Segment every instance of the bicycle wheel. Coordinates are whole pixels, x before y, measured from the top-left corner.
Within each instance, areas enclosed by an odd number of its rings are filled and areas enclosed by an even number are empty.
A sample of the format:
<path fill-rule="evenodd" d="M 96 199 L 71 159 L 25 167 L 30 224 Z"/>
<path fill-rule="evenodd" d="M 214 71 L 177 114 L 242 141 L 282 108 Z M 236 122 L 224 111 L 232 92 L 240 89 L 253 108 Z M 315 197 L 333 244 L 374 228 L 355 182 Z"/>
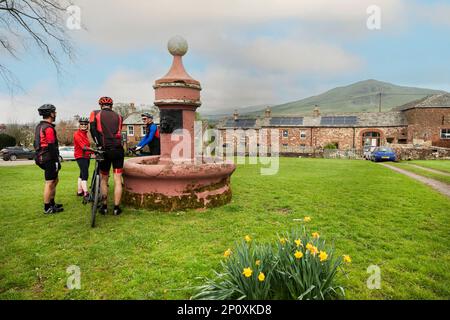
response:
<path fill-rule="evenodd" d="M 92 204 L 91 211 L 91 227 L 94 228 L 95 226 L 96 213 L 98 209 L 98 204 L 100 196 L 100 177 L 101 176 L 98 175 L 94 176 L 95 181 L 93 181 L 93 194 L 90 196 L 94 197 L 92 199 L 91 206 Z"/>

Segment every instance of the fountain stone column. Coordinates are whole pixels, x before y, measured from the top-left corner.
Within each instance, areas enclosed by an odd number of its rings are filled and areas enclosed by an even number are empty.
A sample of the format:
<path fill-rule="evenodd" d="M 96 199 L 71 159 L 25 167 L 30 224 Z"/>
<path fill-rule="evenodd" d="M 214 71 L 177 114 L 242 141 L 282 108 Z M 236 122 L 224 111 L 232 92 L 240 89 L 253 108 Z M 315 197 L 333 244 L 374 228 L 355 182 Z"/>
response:
<path fill-rule="evenodd" d="M 193 208 L 205 208 L 218 206 L 228 203 L 231 199 L 230 177 L 235 169 L 235 165 L 228 163 L 204 163 L 201 157 L 197 159 L 194 150 L 194 133 L 195 111 L 201 104 L 200 97 L 201 85 L 186 72 L 182 62 L 182 56 L 186 54 L 189 45 L 182 37 L 176 36 L 171 39 L 168 44 L 169 51 L 173 56 L 173 62 L 168 74 L 154 82 L 155 98 L 154 104 L 160 109 L 160 132 L 161 156 L 138 157 L 126 160 L 124 166 L 124 189 L 123 202 L 129 206 L 165 211 L 183 210 Z"/>

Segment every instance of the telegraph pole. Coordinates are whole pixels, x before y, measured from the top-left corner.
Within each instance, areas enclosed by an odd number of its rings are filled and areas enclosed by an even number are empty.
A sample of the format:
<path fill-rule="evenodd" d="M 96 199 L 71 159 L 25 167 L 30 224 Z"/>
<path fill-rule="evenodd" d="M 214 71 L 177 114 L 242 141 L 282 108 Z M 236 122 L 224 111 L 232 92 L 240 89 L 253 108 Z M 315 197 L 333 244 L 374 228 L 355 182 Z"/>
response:
<path fill-rule="evenodd" d="M 381 114 L 382 110 L 382 89 L 380 89 L 379 98 L 379 111 Z"/>

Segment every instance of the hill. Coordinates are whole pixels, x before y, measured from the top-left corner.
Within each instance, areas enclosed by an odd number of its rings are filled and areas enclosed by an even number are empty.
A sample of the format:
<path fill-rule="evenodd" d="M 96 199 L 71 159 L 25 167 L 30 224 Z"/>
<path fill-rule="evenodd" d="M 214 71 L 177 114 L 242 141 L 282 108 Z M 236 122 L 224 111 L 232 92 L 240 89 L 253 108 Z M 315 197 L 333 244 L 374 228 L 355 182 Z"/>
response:
<path fill-rule="evenodd" d="M 380 95 L 381 91 L 381 99 L 382 111 L 388 111 L 394 108 L 412 101 L 423 98 L 428 95 L 446 93 L 443 91 L 421 88 L 400 86 L 371 79 L 362 81 L 346 86 L 334 88 L 324 93 L 304 99 L 274 106 L 271 108 L 274 115 L 281 115 L 311 113 L 317 104 L 320 108 L 321 112 L 326 113 L 357 112 L 379 111 Z M 264 110 L 249 112 L 240 112 L 240 114 L 254 115 L 258 115 L 262 114 Z"/>

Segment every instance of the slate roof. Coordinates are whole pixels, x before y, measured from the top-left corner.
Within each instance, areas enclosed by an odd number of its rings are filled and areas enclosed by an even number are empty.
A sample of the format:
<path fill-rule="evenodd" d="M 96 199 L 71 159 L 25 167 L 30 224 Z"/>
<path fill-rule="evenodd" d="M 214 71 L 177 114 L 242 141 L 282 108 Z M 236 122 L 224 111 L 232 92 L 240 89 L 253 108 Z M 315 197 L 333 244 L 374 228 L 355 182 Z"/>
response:
<path fill-rule="evenodd" d="M 246 129 L 250 128 L 257 129 L 263 127 L 350 127 L 392 127 L 407 126 L 407 121 L 403 112 L 399 111 L 400 112 L 364 113 L 330 114 L 325 114 L 318 117 L 312 116 L 305 116 L 301 117 L 289 116 L 284 117 L 278 116 L 267 118 L 263 118 L 241 119 L 235 120 L 231 118 L 225 120 L 219 123 L 217 127 L 221 129 Z M 251 123 L 254 125 L 247 125 Z"/>
<path fill-rule="evenodd" d="M 431 95 L 424 98 L 420 99 L 414 101 L 401 106 L 395 109 L 406 111 L 404 110 L 406 110 L 414 108 L 450 108 L 450 94 L 446 93 L 444 94 Z"/>
<path fill-rule="evenodd" d="M 135 112 L 130 114 L 123 122 L 124 125 L 144 125 L 141 118 L 141 114 L 146 111 L 138 111 L 140 112 Z M 154 114 L 154 123 L 159 124 L 159 114 Z"/>

